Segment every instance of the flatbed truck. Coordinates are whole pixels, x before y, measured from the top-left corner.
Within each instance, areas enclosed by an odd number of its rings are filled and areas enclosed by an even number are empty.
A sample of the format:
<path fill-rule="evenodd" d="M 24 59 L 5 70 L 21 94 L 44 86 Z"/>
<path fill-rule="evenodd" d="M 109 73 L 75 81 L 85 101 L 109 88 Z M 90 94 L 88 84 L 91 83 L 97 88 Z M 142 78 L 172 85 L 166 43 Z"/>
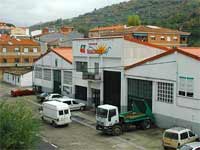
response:
<path fill-rule="evenodd" d="M 127 112 L 121 113 L 119 113 L 118 108 L 118 107 L 111 105 L 101 105 L 97 107 L 96 120 L 96 129 L 101 131 L 105 133 L 111 134 L 117 136 L 123 133 L 123 131 L 127 130 L 131 125 L 135 125 L 138 128 L 147 129 L 151 128 L 152 123 L 154 123 L 154 117 L 150 108 L 148 104 L 145 100 L 138 100 L 134 102 L 132 106 L 132 110 Z M 142 113 L 142 111 L 139 106 L 139 103 L 143 105 L 145 109 Z"/>

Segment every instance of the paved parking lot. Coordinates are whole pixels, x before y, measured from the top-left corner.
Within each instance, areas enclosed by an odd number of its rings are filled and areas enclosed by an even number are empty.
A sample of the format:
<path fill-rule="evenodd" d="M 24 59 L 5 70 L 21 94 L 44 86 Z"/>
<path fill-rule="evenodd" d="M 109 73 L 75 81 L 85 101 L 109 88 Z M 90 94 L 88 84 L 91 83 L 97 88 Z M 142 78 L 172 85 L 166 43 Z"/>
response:
<path fill-rule="evenodd" d="M 161 142 L 162 130 L 157 128 L 146 130 L 134 130 L 126 132 L 122 135 L 118 137 L 111 136 L 102 134 L 101 132 L 95 130 L 95 114 L 90 111 L 82 111 L 84 112 L 76 111 L 72 111 L 73 118 L 72 116 L 73 122 L 69 126 L 59 127 L 60 128 L 55 128 L 41 121 L 41 131 L 40 135 L 43 137 L 44 141 L 47 141 L 52 144 L 58 149 L 65 150 L 163 150 Z M 18 101 L 22 101 L 26 105 L 35 111 L 36 116 L 40 117 L 39 116 L 38 108 L 40 104 L 37 101 L 35 96 L 29 96 L 13 98 L 9 96 L 9 90 L 14 87 L 0 82 L 0 100 L 5 100 L 9 102 Z M 38 148 L 41 149 L 43 148 Z"/>

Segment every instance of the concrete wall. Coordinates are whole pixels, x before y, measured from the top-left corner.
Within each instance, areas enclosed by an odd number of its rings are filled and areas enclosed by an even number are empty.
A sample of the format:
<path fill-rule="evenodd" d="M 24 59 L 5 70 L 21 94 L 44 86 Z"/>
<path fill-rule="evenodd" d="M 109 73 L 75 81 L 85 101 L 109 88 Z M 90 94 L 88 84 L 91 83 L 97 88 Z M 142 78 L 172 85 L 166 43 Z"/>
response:
<path fill-rule="evenodd" d="M 16 85 L 22 87 L 31 87 L 32 85 L 32 72 L 29 72 L 23 75 L 16 75 L 8 73 L 4 73 L 3 80 L 4 81 L 13 85 Z"/>

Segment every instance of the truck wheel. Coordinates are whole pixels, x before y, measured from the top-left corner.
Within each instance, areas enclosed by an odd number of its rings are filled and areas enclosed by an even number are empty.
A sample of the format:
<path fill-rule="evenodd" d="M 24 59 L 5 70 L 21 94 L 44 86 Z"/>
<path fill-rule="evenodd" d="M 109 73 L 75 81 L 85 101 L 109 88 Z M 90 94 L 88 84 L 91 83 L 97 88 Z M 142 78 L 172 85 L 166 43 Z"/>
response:
<path fill-rule="evenodd" d="M 149 120 L 144 120 L 141 124 L 141 126 L 143 130 L 151 128 L 151 121 Z"/>
<path fill-rule="evenodd" d="M 120 136 L 118 135 L 122 134 L 122 129 L 120 125 L 115 125 L 112 130 L 112 134 L 115 136 Z"/>

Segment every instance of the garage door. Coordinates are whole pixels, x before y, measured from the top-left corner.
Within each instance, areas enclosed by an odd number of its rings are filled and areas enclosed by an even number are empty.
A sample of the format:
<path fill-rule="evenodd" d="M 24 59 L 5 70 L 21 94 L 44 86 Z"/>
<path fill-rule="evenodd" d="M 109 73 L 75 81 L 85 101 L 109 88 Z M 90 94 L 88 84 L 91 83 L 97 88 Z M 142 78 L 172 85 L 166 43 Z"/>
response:
<path fill-rule="evenodd" d="M 139 100 L 146 100 L 151 109 L 152 109 L 152 82 L 150 81 L 134 79 L 128 79 L 128 110 L 131 110 L 132 109 L 132 105 L 135 101 L 135 103 Z M 145 112 L 145 107 L 143 103 L 138 103 L 139 106 L 142 111 Z"/>
<path fill-rule="evenodd" d="M 120 111 L 121 92 L 121 73 L 119 72 L 108 71 L 104 71 L 104 88 L 103 92 L 104 96 L 104 104 L 108 104 L 112 105 L 117 106 Z"/>

